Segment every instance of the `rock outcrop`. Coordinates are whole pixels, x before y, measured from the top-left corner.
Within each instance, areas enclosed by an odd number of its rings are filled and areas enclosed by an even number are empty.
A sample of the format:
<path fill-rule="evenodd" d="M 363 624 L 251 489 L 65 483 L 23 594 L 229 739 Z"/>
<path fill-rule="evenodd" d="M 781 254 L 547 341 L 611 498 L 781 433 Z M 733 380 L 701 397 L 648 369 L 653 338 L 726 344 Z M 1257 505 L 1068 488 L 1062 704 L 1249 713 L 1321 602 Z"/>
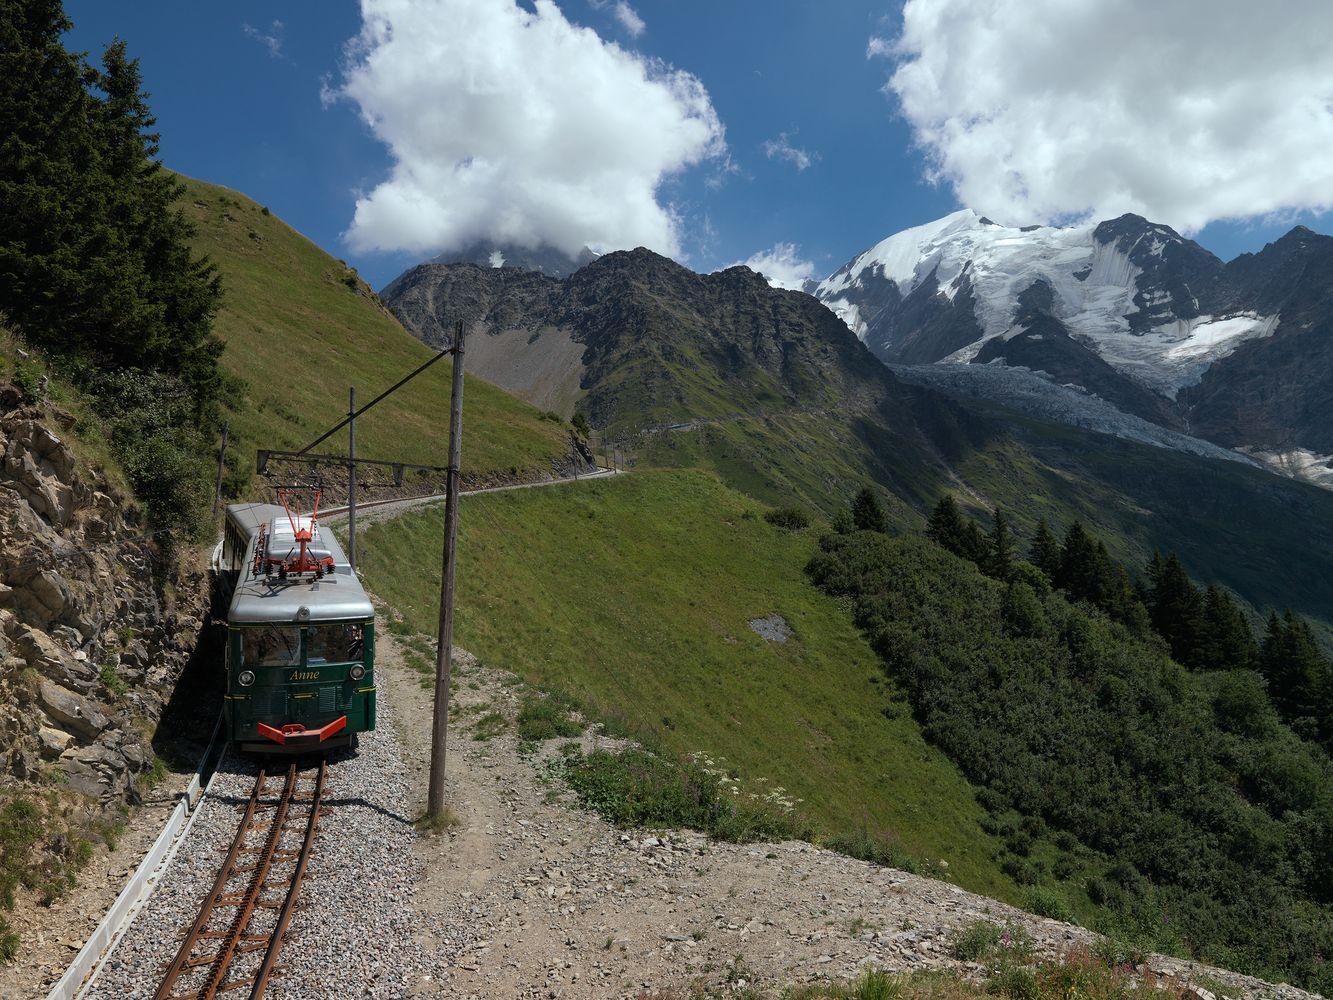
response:
<path fill-rule="evenodd" d="M 0 767 L 1 781 L 60 786 L 94 802 L 133 801 L 138 795 L 135 779 L 154 764 L 149 737 L 176 680 L 194 648 L 202 625 L 206 592 L 200 574 L 185 574 L 168 566 L 132 502 L 118 492 L 102 471 L 81 464 L 65 439 L 75 420 L 63 411 L 26 406 L 18 389 L 0 382 Z"/>

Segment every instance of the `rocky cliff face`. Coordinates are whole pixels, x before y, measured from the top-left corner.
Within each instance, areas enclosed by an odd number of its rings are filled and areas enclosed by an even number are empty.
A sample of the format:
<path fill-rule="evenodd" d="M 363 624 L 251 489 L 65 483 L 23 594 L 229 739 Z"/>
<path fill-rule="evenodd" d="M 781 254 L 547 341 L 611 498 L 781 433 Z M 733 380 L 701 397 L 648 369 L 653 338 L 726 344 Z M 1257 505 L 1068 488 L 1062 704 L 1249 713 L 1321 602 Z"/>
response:
<path fill-rule="evenodd" d="M 24 405 L 18 389 L 0 382 L 0 766 L 6 774 L 0 785 L 14 779 L 32 786 L 59 786 L 92 802 L 133 801 L 137 796 L 136 779 L 154 764 L 150 735 L 176 680 L 195 646 L 204 613 L 202 574 L 170 573 L 132 504 L 119 494 L 100 471 L 81 466 L 63 437 L 74 420 L 67 414 Z M 168 579 L 177 598 L 170 600 L 164 593 Z"/>

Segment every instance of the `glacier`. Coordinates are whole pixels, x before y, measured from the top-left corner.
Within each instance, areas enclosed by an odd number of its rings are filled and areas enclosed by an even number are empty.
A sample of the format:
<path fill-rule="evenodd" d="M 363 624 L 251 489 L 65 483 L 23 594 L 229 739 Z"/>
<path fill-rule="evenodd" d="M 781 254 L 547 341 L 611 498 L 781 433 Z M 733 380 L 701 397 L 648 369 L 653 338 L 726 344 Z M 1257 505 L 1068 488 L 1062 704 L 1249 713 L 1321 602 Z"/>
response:
<path fill-rule="evenodd" d="M 1115 368 L 1172 400 L 1183 387 L 1197 383 L 1209 366 L 1248 339 L 1272 335 L 1279 317 L 1247 313 L 1180 318 L 1139 331 L 1131 330 L 1130 315 L 1170 302 L 1166 292 L 1140 289 L 1142 270 L 1130 257 L 1137 251 L 1158 257 L 1180 237 L 1165 226 L 1145 224 L 1145 231 L 1128 247 L 1094 238 L 1098 225 L 1006 227 L 965 209 L 929 223 L 896 233 L 862 253 L 817 286 L 815 294 L 864 341 L 871 319 L 855 300 L 876 279 L 892 281 L 904 298 L 934 274 L 941 295 L 952 299 L 969 280 L 982 336 L 942 360 L 952 363 L 970 362 L 988 339 L 1013 335 L 1017 297 L 1037 280 L 1047 282 L 1053 293 L 1052 313 L 1080 340 Z"/>

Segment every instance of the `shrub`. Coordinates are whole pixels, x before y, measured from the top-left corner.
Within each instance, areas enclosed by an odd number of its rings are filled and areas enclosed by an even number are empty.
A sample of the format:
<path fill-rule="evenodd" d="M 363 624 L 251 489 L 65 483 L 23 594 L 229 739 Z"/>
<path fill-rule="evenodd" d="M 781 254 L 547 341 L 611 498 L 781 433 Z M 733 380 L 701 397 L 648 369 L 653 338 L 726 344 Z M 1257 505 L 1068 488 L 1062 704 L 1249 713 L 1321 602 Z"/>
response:
<path fill-rule="evenodd" d="M 1065 900 L 1055 890 L 1045 887 L 1034 887 L 1027 892 L 1025 899 L 1025 909 L 1040 916 L 1071 923 L 1074 919 L 1072 911 Z"/>
<path fill-rule="evenodd" d="M 989 994 L 1008 997 L 1012 1000 L 1039 1000 L 1041 994 L 1035 973 L 1031 970 L 1022 966 L 1006 965 L 995 971 L 987 982 L 987 990 Z"/>
<path fill-rule="evenodd" d="M 917 859 L 906 851 L 888 833 L 872 834 L 866 831 L 853 834 L 839 834 L 825 841 L 824 846 L 833 851 L 877 865 L 897 869 L 915 874 L 922 874 L 922 865 Z"/>
<path fill-rule="evenodd" d="M 15 366 L 12 379 L 28 402 L 39 402 L 44 372 L 38 364 L 28 360 L 19 360 Z"/>
<path fill-rule="evenodd" d="M 1036 867 L 1030 859 L 1010 855 L 1001 864 L 1002 871 L 1020 885 L 1034 885 L 1038 880 L 1038 873 Z"/>
<path fill-rule="evenodd" d="M 531 696 L 524 703 L 519 712 L 517 722 L 520 739 L 531 742 L 542 741 L 557 738 L 570 738 L 580 736 L 585 727 L 570 715 L 579 709 L 577 704 L 566 696 L 555 693 L 544 695 Z"/>
<path fill-rule="evenodd" d="M 978 962 L 989 958 L 999 945 L 1002 929 L 999 925 L 985 921 L 976 921 L 965 928 L 955 936 L 950 951 L 951 955 L 959 961 Z"/>
<path fill-rule="evenodd" d="M 1141 965 L 1146 959 L 1146 952 L 1132 942 L 1112 937 L 1103 937 L 1096 942 L 1095 951 L 1096 957 L 1111 969 L 1132 969 Z"/>
<path fill-rule="evenodd" d="M 564 763 L 565 778 L 584 805 L 620 827 L 680 827 L 700 830 L 725 841 L 744 842 L 762 839 L 791 839 L 809 833 L 792 818 L 768 806 L 739 803 L 723 791 L 721 780 L 695 763 L 637 748 L 616 752 L 601 750 L 588 754 L 574 753 Z"/>
<path fill-rule="evenodd" d="M 1032 846 L 1032 837 L 1025 830 L 1016 830 L 1006 838 L 1006 845 L 1012 853 L 1021 857 L 1027 857 L 1031 854 Z"/>
<path fill-rule="evenodd" d="M 781 529 L 791 531 L 802 531 L 810 525 L 810 519 L 806 512 L 796 507 L 787 507 L 766 511 L 763 518 L 770 524 Z"/>
<path fill-rule="evenodd" d="M 1053 841 L 1056 847 L 1062 851 L 1069 852 L 1076 850 L 1079 845 L 1078 838 L 1073 834 L 1066 830 L 1060 830 L 1054 834 Z"/>
<path fill-rule="evenodd" d="M 1061 855 L 1055 861 L 1053 867 L 1053 873 L 1056 878 L 1062 880 L 1067 880 L 1073 877 L 1077 870 L 1077 864 L 1074 858 L 1068 855 Z"/>

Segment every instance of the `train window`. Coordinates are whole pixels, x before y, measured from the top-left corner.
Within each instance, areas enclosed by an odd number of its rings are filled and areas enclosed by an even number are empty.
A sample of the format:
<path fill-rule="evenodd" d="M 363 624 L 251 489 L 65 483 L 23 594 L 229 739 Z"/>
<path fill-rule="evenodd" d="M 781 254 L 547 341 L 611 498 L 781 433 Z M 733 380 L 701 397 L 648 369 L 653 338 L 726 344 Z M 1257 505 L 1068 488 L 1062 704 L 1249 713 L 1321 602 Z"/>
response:
<path fill-rule="evenodd" d="M 242 660 L 247 665 L 265 665 L 292 666 L 300 664 L 299 629 L 295 627 L 272 626 L 260 628 L 248 628 L 243 630 Z"/>
<path fill-rule="evenodd" d="M 307 662 L 312 663 L 318 662 L 335 663 L 361 660 L 363 655 L 363 627 L 359 624 L 343 624 L 341 625 L 313 626 L 307 630 Z"/>

